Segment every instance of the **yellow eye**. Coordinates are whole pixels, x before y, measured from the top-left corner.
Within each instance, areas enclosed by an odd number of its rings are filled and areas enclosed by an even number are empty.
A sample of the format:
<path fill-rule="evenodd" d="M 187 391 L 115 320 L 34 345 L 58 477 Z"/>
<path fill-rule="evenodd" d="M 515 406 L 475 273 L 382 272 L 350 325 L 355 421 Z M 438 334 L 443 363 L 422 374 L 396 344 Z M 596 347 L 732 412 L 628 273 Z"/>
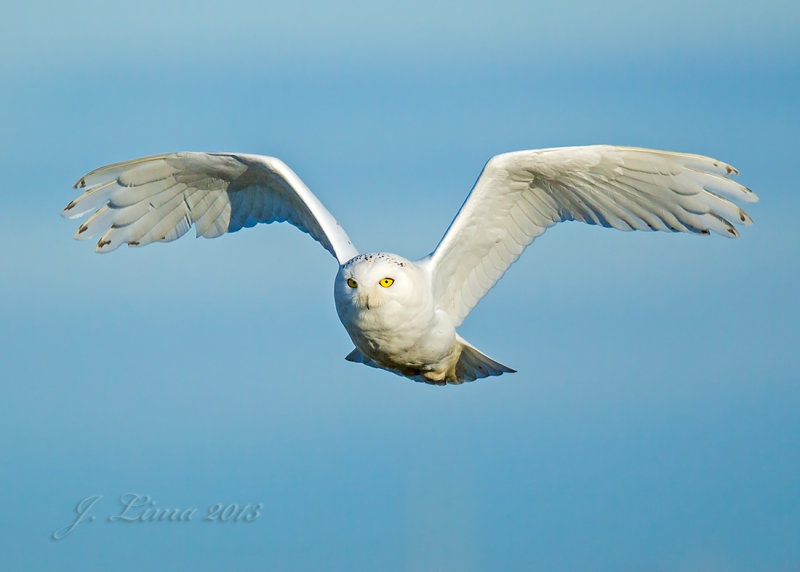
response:
<path fill-rule="evenodd" d="M 382 279 L 379 283 L 382 287 L 387 288 L 391 286 L 394 282 L 395 281 L 391 278 L 387 277 Z"/>
<path fill-rule="evenodd" d="M 348 278 L 347 281 L 347 285 L 352 288 L 356 288 L 357 287 L 357 283 L 354 279 L 350 278 Z"/>

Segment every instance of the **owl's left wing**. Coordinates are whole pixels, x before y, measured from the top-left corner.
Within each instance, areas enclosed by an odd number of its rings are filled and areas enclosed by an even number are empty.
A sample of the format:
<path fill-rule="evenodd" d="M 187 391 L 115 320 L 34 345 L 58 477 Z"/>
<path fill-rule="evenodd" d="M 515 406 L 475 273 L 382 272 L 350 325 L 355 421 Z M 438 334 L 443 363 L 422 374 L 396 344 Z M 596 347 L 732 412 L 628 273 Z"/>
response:
<path fill-rule="evenodd" d="M 748 202 L 758 201 L 753 192 L 729 178 L 736 170 L 725 163 L 703 156 L 637 148 L 602 145 L 522 151 L 497 155 L 488 162 L 468 197 L 433 253 L 421 261 L 431 274 L 435 299 L 449 314 L 457 327 L 475 305 L 506 271 L 533 239 L 558 222 L 574 220 L 624 230 L 642 230 L 688 232 L 708 235 L 711 231 L 735 238 L 739 235 L 731 222 L 748 225 L 753 223 L 746 213 L 725 197 Z"/>
<path fill-rule="evenodd" d="M 179 238 L 194 224 L 198 236 L 211 238 L 257 224 L 286 221 L 312 236 L 342 264 L 359 253 L 334 217 L 291 169 L 277 158 L 257 155 L 217 153 L 182 152 L 147 157 L 99 168 L 82 177 L 74 186 L 85 191 L 65 207 L 61 215 L 70 218 L 77 218 L 96 210 L 77 230 L 74 237 L 81 240 L 103 232 L 96 246 L 96 252 L 112 251 L 121 245 L 140 246 L 156 241 L 167 242 Z"/>

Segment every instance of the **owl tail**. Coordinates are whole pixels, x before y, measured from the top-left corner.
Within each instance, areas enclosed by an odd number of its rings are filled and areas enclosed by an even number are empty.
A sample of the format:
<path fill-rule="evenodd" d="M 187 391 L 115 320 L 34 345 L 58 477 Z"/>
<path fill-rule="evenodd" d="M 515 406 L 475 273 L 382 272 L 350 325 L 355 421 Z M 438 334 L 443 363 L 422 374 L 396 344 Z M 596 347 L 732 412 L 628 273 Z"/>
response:
<path fill-rule="evenodd" d="M 421 372 L 410 368 L 403 370 L 383 366 L 363 354 L 360 350 L 355 349 L 344 358 L 352 362 L 361 363 L 375 368 L 387 370 L 401 376 L 407 377 L 415 381 L 438 385 L 457 384 L 491 376 L 496 376 L 506 373 L 515 373 L 516 371 L 498 362 L 487 356 L 456 334 L 457 341 L 462 348 L 457 362 L 444 376 L 440 374 L 436 379 L 432 379 Z"/>
<path fill-rule="evenodd" d="M 462 349 L 459 359 L 455 366 L 455 374 L 456 380 L 448 379 L 448 383 L 461 383 L 478 379 L 490 376 L 496 376 L 506 373 L 515 373 L 516 371 L 494 360 L 486 355 L 457 335 L 457 341 L 462 345 Z"/>

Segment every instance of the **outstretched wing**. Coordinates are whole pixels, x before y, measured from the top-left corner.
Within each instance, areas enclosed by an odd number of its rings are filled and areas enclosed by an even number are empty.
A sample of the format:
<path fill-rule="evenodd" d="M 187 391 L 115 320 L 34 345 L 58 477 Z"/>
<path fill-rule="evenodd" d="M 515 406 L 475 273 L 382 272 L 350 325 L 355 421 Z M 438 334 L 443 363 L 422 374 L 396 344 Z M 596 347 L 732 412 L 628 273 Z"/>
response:
<path fill-rule="evenodd" d="M 288 221 L 317 240 L 342 264 L 358 253 L 345 231 L 317 198 L 285 163 L 273 157 L 240 154 L 183 152 L 148 157 L 102 167 L 82 177 L 74 187 L 86 190 L 64 208 L 62 215 L 69 218 L 77 218 L 96 210 L 77 230 L 75 238 L 82 239 L 103 233 L 97 244 L 96 252 L 109 252 L 126 243 L 130 246 L 141 246 L 156 241 L 167 242 L 180 238 L 194 223 L 197 235 L 211 238 L 257 224 Z"/>
<path fill-rule="evenodd" d="M 753 192 L 728 177 L 739 172 L 732 167 L 708 157 L 638 148 L 607 146 L 589 146 L 513 152 L 495 156 L 488 162 L 468 197 L 433 253 L 423 261 L 431 272 L 435 299 L 451 316 L 455 325 L 459 325 L 475 305 L 505 272 L 531 241 L 557 222 L 573 220 L 624 230 L 654 230 L 708 234 L 712 231 L 730 237 L 739 236 L 732 223 L 749 225 L 753 222 L 744 211 L 724 197 L 750 202 L 759 200 Z"/>

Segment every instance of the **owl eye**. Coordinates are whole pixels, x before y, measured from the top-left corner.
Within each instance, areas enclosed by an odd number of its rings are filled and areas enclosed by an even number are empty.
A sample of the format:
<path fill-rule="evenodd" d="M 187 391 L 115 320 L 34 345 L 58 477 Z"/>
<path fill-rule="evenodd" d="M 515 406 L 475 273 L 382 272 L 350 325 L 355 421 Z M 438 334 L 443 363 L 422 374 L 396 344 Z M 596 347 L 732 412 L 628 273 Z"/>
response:
<path fill-rule="evenodd" d="M 357 286 L 357 282 L 353 279 L 352 278 L 348 278 L 347 281 L 347 285 L 351 288 L 356 288 Z"/>
<path fill-rule="evenodd" d="M 394 279 L 388 277 L 384 277 L 386 278 L 381 279 L 379 283 L 382 287 L 387 288 L 391 286 L 394 282 Z"/>

